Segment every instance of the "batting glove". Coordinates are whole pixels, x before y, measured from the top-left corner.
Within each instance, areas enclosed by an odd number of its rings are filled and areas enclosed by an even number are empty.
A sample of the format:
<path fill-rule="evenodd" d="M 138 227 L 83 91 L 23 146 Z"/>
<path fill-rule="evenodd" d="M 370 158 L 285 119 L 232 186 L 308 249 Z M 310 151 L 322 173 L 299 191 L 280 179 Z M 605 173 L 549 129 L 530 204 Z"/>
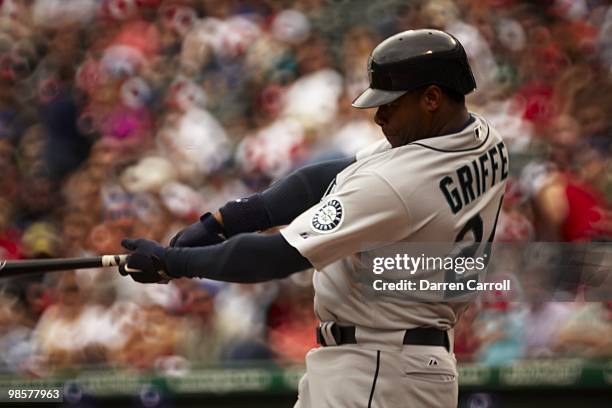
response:
<path fill-rule="evenodd" d="M 208 212 L 201 217 L 198 221 L 182 230 L 173 237 L 170 242 L 170 247 L 192 247 L 213 245 L 225 241 L 226 239 L 222 225 L 216 220 L 212 213 Z"/>
<path fill-rule="evenodd" d="M 124 276 L 128 275 L 135 281 L 141 283 L 167 283 L 173 278 L 166 273 L 166 268 L 164 260 L 164 248 L 155 241 L 140 238 L 142 239 L 125 239 L 120 243 L 123 247 L 131 251 L 126 264 L 119 267 L 120 274 Z"/>

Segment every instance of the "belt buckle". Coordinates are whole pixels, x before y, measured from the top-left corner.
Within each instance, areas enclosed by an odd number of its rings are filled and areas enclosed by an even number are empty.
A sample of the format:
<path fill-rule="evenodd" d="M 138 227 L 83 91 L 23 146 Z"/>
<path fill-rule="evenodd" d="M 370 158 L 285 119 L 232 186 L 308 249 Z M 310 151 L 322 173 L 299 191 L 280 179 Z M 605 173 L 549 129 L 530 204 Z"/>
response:
<path fill-rule="evenodd" d="M 336 323 L 332 321 L 326 322 L 321 322 L 317 331 L 317 338 L 323 346 L 335 346 L 340 344 L 342 337 L 341 329 Z"/>

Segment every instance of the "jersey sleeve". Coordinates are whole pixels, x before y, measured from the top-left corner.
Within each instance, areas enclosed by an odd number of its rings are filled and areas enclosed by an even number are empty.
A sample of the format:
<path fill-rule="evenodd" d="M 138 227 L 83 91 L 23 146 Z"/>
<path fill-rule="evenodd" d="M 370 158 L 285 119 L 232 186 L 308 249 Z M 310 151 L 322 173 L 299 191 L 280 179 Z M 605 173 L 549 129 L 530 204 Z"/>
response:
<path fill-rule="evenodd" d="M 399 241 L 410 235 L 411 225 L 408 209 L 398 194 L 388 182 L 375 173 L 361 173 L 350 176 L 337 191 L 327 196 L 323 200 L 300 215 L 289 225 L 280 231 L 289 244 L 296 248 L 318 270 L 336 261 L 352 254 L 371 249 L 380 245 Z"/>

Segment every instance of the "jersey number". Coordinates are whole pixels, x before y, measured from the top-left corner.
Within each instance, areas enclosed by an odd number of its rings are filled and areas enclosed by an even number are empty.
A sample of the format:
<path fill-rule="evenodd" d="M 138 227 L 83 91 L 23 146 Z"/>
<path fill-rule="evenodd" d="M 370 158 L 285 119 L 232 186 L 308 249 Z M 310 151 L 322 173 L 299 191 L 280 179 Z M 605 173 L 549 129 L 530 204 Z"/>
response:
<path fill-rule="evenodd" d="M 463 242 L 468 234 L 472 234 L 474 241 L 460 248 L 455 258 L 474 258 L 479 252 L 480 246 L 484 244 L 485 248 L 482 252 L 484 260 L 485 268 L 488 264 L 492 246 L 491 244 L 494 238 L 499 214 L 503 200 L 503 195 L 500 200 L 495 219 L 495 223 L 486 242 L 483 242 L 484 230 L 484 223 L 480 214 L 478 213 L 471 217 L 458 234 L 455 240 L 455 245 Z M 479 280 L 479 273 L 471 273 L 459 274 L 452 270 L 445 271 L 445 282 L 452 283 L 463 283 L 463 286 L 467 288 L 467 282 L 470 280 Z M 465 295 L 474 291 L 466 289 L 462 291 L 455 290 L 451 291 L 447 290 L 445 293 L 445 299 Z"/>

